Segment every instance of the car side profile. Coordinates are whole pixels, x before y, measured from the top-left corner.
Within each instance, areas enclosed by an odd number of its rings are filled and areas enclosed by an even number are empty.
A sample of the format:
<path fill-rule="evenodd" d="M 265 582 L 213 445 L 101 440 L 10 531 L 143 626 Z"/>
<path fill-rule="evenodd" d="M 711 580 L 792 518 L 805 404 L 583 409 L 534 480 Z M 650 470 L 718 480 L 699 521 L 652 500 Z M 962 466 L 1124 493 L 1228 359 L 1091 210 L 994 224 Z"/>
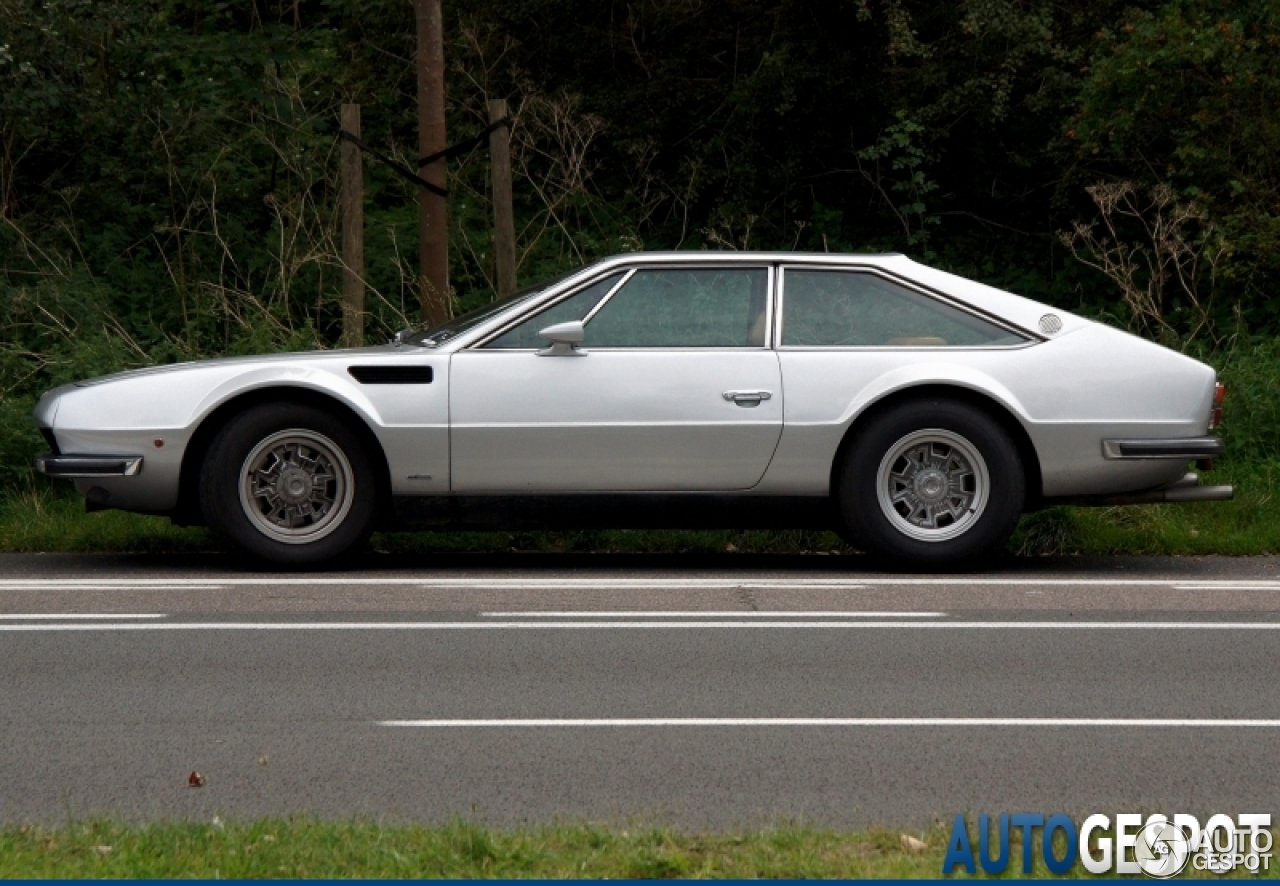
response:
<path fill-rule="evenodd" d="M 208 526 L 230 547 L 260 560 L 304 569 L 331 560 L 359 545 L 375 528 L 832 528 L 864 550 L 923 569 L 973 562 L 1003 546 L 1024 511 L 1056 502 L 1090 504 L 1228 500 L 1230 486 L 1202 487 L 1188 462 L 1205 467 L 1223 448 L 1213 435 L 1223 391 L 1210 366 L 1121 331 L 894 255 L 683 252 L 625 254 L 601 260 L 551 283 L 380 347 L 208 360 L 134 370 L 57 388 L 41 398 L 34 415 L 51 450 L 36 465 L 51 476 L 72 478 L 91 509 L 120 508 Z"/>

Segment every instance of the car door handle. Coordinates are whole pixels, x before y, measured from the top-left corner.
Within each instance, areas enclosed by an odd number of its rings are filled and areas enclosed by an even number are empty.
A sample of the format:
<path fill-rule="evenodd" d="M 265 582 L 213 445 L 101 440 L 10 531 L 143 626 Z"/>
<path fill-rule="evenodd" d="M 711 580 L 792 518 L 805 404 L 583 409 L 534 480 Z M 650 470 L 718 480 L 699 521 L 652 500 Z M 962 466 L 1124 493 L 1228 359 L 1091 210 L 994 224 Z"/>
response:
<path fill-rule="evenodd" d="M 725 400 L 733 402 L 737 405 L 746 408 L 753 408 L 759 405 L 762 401 L 771 399 L 772 395 L 770 391 L 725 391 L 722 395 Z"/>

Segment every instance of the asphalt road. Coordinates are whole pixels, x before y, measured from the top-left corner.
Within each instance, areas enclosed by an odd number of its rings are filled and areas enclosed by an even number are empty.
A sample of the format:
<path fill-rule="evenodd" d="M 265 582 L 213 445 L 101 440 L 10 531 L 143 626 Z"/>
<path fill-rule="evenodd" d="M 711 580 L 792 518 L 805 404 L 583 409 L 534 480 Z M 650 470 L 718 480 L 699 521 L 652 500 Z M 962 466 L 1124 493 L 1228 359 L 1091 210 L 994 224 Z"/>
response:
<path fill-rule="evenodd" d="M 101 813 L 134 820 L 309 814 L 439 822 L 457 816 L 497 825 L 558 820 L 659 821 L 720 828 L 799 820 L 834 826 L 921 826 L 965 812 L 1280 812 L 1280 559 L 1142 559 L 1021 561 L 981 575 L 925 576 L 871 573 L 859 558 L 504 556 L 367 561 L 354 571 L 303 576 L 244 573 L 215 558 L 3 555 L 0 563 L 0 820 L 58 822 Z M 192 770 L 205 776 L 204 787 L 187 787 Z"/>

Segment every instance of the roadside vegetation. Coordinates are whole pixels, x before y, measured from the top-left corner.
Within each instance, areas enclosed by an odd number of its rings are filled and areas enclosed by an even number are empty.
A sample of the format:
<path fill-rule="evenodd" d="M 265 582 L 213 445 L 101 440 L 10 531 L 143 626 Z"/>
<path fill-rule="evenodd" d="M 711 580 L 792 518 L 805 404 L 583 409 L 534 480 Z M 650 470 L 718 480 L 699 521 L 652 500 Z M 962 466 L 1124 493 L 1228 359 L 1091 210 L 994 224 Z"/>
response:
<path fill-rule="evenodd" d="M 666 879 L 937 879 L 941 874 L 949 830 L 938 827 L 926 832 L 907 834 L 886 830 L 843 832 L 800 826 L 782 826 L 731 833 L 700 833 L 664 827 L 567 824 L 499 831 L 458 821 L 442 827 L 384 825 L 371 822 L 328 823 L 305 819 L 263 820 L 249 824 L 215 820 L 211 823 L 169 823 L 132 827 L 103 819 L 56 828 L 11 825 L 0 828 L 0 878 L 165 879 L 399 878 Z M 1033 873 L 1022 875 L 1020 833 L 1014 829 L 1009 874 L 1036 878 L 1089 877 L 1079 864 L 1069 875 L 1052 875 L 1044 868 L 1036 842 Z M 1182 877 L 1215 876 L 1187 871 Z M 953 878 L 968 878 L 961 868 Z"/>

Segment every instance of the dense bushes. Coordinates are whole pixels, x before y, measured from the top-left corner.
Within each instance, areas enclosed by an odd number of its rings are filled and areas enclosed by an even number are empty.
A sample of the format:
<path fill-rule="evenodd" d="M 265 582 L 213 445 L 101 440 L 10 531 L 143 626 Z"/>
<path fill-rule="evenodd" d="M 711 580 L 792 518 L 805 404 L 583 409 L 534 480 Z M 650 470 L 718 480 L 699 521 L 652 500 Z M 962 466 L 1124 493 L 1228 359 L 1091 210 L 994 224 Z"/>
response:
<path fill-rule="evenodd" d="M 1275 4 L 1264 0 L 1096 0 L 1064 5 L 1041 0 L 739 0 L 675 3 L 664 0 L 447 0 L 450 135 L 459 139 L 481 128 L 487 97 L 508 96 L 516 113 L 514 153 L 521 276 L 526 282 L 609 252 L 639 248 L 895 249 L 1036 298 L 1131 326 L 1215 361 L 1231 384 L 1232 457 L 1275 457 L 1278 313 L 1269 293 L 1280 275 L 1280 184 L 1273 159 L 1280 150 L 1280 41 Z M 363 104 L 365 138 L 404 159 L 414 146 L 413 11 L 403 0 L 261 0 L 237 5 L 198 0 L 0 0 L 0 485 L 22 482 L 38 440 L 26 416 L 39 392 L 62 381 L 133 365 L 226 353 L 332 346 L 337 339 L 336 107 L 344 99 Z M 417 315 L 414 193 L 383 166 L 366 166 L 370 337 L 379 338 Z M 459 308 L 490 298 L 489 209 L 484 152 L 451 163 L 451 273 Z M 1137 211 L 1126 214 L 1096 195 L 1133 194 Z"/>

